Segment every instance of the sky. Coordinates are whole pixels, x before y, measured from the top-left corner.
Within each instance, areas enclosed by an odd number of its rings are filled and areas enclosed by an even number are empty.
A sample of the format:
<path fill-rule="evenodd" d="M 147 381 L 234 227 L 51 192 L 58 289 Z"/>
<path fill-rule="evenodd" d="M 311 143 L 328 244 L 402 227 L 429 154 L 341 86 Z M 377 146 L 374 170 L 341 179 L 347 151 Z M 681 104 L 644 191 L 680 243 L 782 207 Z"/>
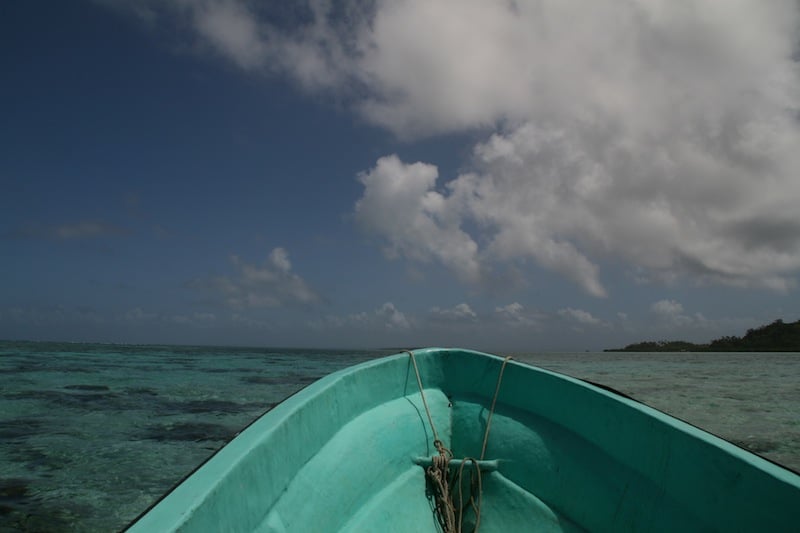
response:
<path fill-rule="evenodd" d="M 584 351 L 662 339 L 704 342 L 774 321 L 800 319 L 800 4 L 795 0 L 730 0 L 697 2 L 666 0 L 318 0 L 293 2 L 233 0 L 32 0 L 0 3 L 0 339 L 321 347 L 457 346 L 498 351 Z"/>

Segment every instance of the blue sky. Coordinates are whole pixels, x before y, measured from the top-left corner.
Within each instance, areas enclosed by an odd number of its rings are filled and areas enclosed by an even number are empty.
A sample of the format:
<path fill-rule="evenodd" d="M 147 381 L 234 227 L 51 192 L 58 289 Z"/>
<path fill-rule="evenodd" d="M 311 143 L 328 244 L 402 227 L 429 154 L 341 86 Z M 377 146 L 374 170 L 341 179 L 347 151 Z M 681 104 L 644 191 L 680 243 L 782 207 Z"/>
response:
<path fill-rule="evenodd" d="M 243 0 L 8 2 L 0 6 L 0 106 L 0 339 L 337 347 L 456 345 L 492 350 L 595 350 L 650 339 L 708 340 L 776 320 L 798 319 L 797 277 L 800 272 L 800 71 L 800 9 L 794 1 L 724 3 L 527 1 L 513 3 L 466 0 L 251 2 Z"/>

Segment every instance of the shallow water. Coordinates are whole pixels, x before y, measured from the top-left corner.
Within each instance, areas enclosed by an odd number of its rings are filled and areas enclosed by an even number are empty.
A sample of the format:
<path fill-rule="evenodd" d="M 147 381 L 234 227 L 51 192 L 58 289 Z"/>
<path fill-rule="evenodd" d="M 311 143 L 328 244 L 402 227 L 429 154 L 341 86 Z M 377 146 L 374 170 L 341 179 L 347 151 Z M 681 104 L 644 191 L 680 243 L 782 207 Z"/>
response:
<path fill-rule="evenodd" d="M 112 531 L 122 528 L 257 416 L 299 389 L 332 371 L 391 352 L 164 346 L 134 346 L 0 342 L 0 531 Z M 800 354 L 714 354 L 544 353 L 540 354 L 514 354 L 518 360 L 604 384 L 800 471 Z"/>

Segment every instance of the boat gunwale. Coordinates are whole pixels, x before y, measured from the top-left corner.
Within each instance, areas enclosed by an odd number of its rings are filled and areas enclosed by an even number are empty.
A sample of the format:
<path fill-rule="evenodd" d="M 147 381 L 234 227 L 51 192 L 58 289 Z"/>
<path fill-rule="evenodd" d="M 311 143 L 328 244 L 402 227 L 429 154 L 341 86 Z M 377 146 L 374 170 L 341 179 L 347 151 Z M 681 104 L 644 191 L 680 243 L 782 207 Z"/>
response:
<path fill-rule="evenodd" d="M 295 412 L 299 411 L 304 404 L 310 401 L 319 394 L 338 383 L 342 378 L 370 367 L 385 364 L 391 360 L 408 357 L 408 350 L 390 355 L 386 355 L 351 365 L 333 372 L 303 386 L 260 414 L 235 433 L 200 463 L 183 476 L 124 527 L 121 531 L 127 531 L 132 528 L 160 504 L 177 491 L 191 478 L 217 457 L 231 451 L 231 445 L 246 433 L 268 417 L 272 418 L 280 416 L 267 430 L 272 432 Z M 427 348 L 412 350 L 416 353 L 424 351 L 446 351 L 473 352 L 456 348 Z M 213 485 L 207 488 L 206 494 L 213 492 Z M 230 459 L 239 460 L 245 456 L 237 456 Z M 264 438 L 264 433 L 258 438 Z M 192 509 L 186 509 L 187 514 Z"/>

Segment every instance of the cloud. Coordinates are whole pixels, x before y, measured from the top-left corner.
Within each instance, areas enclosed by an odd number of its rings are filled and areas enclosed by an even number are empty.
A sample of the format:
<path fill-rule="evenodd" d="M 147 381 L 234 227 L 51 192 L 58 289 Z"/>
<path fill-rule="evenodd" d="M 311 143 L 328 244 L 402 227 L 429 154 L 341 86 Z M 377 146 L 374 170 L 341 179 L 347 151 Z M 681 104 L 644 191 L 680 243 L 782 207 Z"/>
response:
<path fill-rule="evenodd" d="M 237 256 L 231 256 L 231 262 L 236 270 L 236 276 L 221 276 L 210 278 L 193 280 L 187 285 L 191 288 L 203 291 L 229 308 L 238 310 L 281 307 L 289 305 L 310 305 L 320 301 L 319 295 L 298 275 L 292 272 L 292 267 L 288 254 L 285 249 L 279 247 L 272 250 L 264 264 L 256 265 L 248 263 Z"/>
<path fill-rule="evenodd" d="M 310 327 L 317 330 L 334 329 L 347 329 L 352 328 L 370 331 L 377 329 L 389 331 L 407 330 L 413 326 L 413 321 L 402 312 L 391 302 L 387 302 L 371 312 L 362 312 L 341 316 L 330 315 L 321 320 L 309 322 Z"/>
<path fill-rule="evenodd" d="M 429 310 L 429 317 L 435 321 L 450 322 L 456 323 L 460 322 L 473 323 L 478 320 L 478 316 L 467 303 L 460 303 L 451 308 L 446 308 L 434 307 Z"/>
<path fill-rule="evenodd" d="M 261 5 L 243 0 L 184 0 L 160 1 L 104 0 L 100 3 L 125 9 L 149 20 L 157 16 L 191 32 L 183 38 L 192 38 L 213 48 L 218 54 L 245 69 L 275 70 L 304 81 L 309 88 L 355 92 L 354 105 L 368 118 L 398 133 L 430 133 L 493 125 L 505 120 L 563 118 L 592 119 L 594 113 L 618 117 L 622 125 L 650 126 L 673 111 L 673 120 L 689 117 L 685 104 L 695 100 L 710 118 L 740 97 L 759 103 L 796 104 L 796 74 L 791 63 L 796 50 L 797 6 L 793 0 L 738 0 L 734 3 L 704 3 L 691 8 L 665 0 L 628 2 L 559 0 L 485 2 L 481 0 L 407 0 L 402 2 L 351 0 L 312 0 L 289 7 Z"/>
<path fill-rule="evenodd" d="M 389 155 L 359 177 L 366 188 L 355 209 L 361 225 L 380 237 L 389 256 L 442 264 L 466 283 L 483 283 L 494 265 L 531 261 L 572 281 L 593 296 L 605 296 L 601 264 L 623 265 L 648 282 L 688 278 L 694 282 L 786 290 L 795 286 L 800 263 L 800 180 L 796 179 L 800 162 L 800 74 L 797 37 L 800 9 L 795 0 L 737 0 L 730 2 L 619 1 L 533 0 L 486 2 L 482 0 L 331 1 L 315 0 L 282 15 L 253 3 L 230 0 L 172 0 L 151 9 L 184 19 L 194 38 L 241 68 L 288 76 L 310 91 L 336 95 L 361 117 L 406 139 L 491 128 L 495 132 L 476 145 L 463 173 L 440 181 L 436 167 L 424 162 L 409 164 Z"/>
<path fill-rule="evenodd" d="M 417 192 L 417 203 L 403 203 L 410 220 L 425 213 L 420 198 L 437 193 L 436 215 L 459 240 L 482 245 L 468 256 L 478 265 L 472 272 L 486 272 L 493 263 L 528 259 L 565 276 L 596 297 L 607 294 L 599 273 L 601 262 L 624 264 L 650 282 L 688 278 L 696 282 L 789 290 L 800 265 L 800 211 L 791 207 L 799 202 L 800 130 L 797 113 L 800 108 L 800 69 L 794 59 L 799 10 L 794 2 L 741 1 L 731 4 L 704 3 L 689 11 L 674 2 L 519 2 L 514 5 L 501 2 L 410 2 L 379 9 L 374 26 L 375 48 L 365 61 L 372 67 L 377 89 L 376 102 L 364 101 L 369 117 L 402 135 L 455 131 L 497 124 L 499 131 L 475 146 L 470 170 L 441 185 Z M 427 253 L 418 247 L 417 254 L 452 266 L 458 262 L 446 249 Z M 399 241 L 395 229 L 376 227 L 392 243 Z M 394 192 L 387 189 L 381 204 L 390 205 Z M 400 30 L 416 21 L 414 34 Z M 441 31 L 424 31 L 436 23 Z M 365 196 L 373 185 L 365 182 Z"/>
<path fill-rule="evenodd" d="M 405 314 L 401 312 L 391 303 L 387 302 L 375 312 L 375 316 L 382 320 L 384 325 L 388 329 L 406 329 L 410 327 L 410 323 Z"/>
<path fill-rule="evenodd" d="M 224 60 L 250 73 L 275 73 L 288 76 L 310 90 L 333 89 L 338 93 L 340 87 L 358 84 L 363 75 L 358 72 L 356 59 L 369 39 L 367 32 L 373 11 L 369 9 L 370 0 L 348 0 L 343 2 L 327 0 L 310 0 L 306 2 L 256 2 L 244 0 L 93 0 L 98 4 L 136 18 L 151 30 L 162 30 L 159 35 L 165 37 L 181 54 L 191 49 L 195 54 Z"/>
<path fill-rule="evenodd" d="M 258 22 L 248 7 L 243 3 L 230 0 L 212 2 L 189 2 L 185 4 L 190 8 L 193 20 L 193 25 L 198 34 L 210 43 L 217 52 L 231 59 L 239 66 L 245 69 L 252 69 L 262 66 L 268 56 L 267 44 L 262 40 Z"/>
<path fill-rule="evenodd" d="M 436 306 L 423 313 L 412 315 L 402 312 L 391 302 L 387 302 L 378 308 L 368 312 L 361 312 L 340 316 L 330 315 L 321 320 L 314 321 L 310 323 L 315 329 L 347 329 L 352 328 L 360 330 L 412 330 L 418 333 L 436 333 L 457 331 L 461 334 L 470 334 L 475 331 L 474 324 L 481 323 L 480 331 L 509 332 L 524 328 L 539 330 L 544 327 L 551 328 L 562 328 L 565 323 L 597 327 L 612 327 L 608 323 L 583 310 L 571 308 L 566 308 L 556 311 L 544 311 L 528 308 L 518 302 L 514 302 L 482 312 L 475 311 L 468 303 L 461 303 L 448 308 Z"/>
<path fill-rule="evenodd" d="M 670 317 L 681 316 L 684 311 L 683 305 L 674 300 L 660 300 L 651 304 L 651 310 L 658 315 L 666 317 Z"/>
<path fill-rule="evenodd" d="M 603 321 L 595 317 L 590 313 L 580 309 L 568 308 L 558 310 L 558 315 L 568 320 L 573 321 L 581 325 L 592 326 L 604 325 Z"/>
<path fill-rule="evenodd" d="M 525 189 L 529 186 L 526 177 L 506 174 L 486 175 L 466 174 L 447 184 L 447 191 L 443 194 L 434 189 L 438 172 L 435 167 L 423 163 L 405 164 L 395 156 L 380 158 L 373 170 L 359 175 L 366 191 L 355 207 L 357 220 L 363 228 L 382 237 L 387 244 L 384 249 L 389 257 L 403 257 L 422 262 L 437 261 L 455 272 L 461 280 L 472 283 L 485 282 L 494 262 L 531 257 L 547 268 L 559 271 L 582 286 L 592 295 L 605 296 L 605 291 L 598 279 L 598 268 L 576 249 L 572 243 L 549 234 L 550 215 L 557 216 L 558 206 L 546 200 L 541 210 L 536 208 L 540 197 Z M 468 221 L 477 223 L 482 239 L 489 244 L 481 252 L 475 239 L 461 228 Z M 478 148 L 486 159 L 492 162 L 499 147 L 486 145 Z"/>
<path fill-rule="evenodd" d="M 460 216 L 450 208 L 445 197 L 434 189 L 438 173 L 436 167 L 423 163 L 405 164 L 396 156 L 387 156 L 378 160 L 374 168 L 359 175 L 359 179 L 365 188 L 364 194 L 355 207 L 356 219 L 363 228 L 383 238 L 386 244 L 384 250 L 387 256 L 394 258 L 402 256 L 415 260 L 425 262 L 435 259 L 451 269 L 464 281 L 477 281 L 481 275 L 477 254 L 478 246 L 467 233 L 460 228 Z"/>
<path fill-rule="evenodd" d="M 702 327 L 707 324 L 707 320 L 702 314 L 696 313 L 693 317 L 685 313 L 683 305 L 677 301 L 664 299 L 653 303 L 651 306 L 651 312 L 657 317 L 659 325 L 667 327 L 684 327 L 689 326 Z"/>
<path fill-rule="evenodd" d="M 514 302 L 505 306 L 495 307 L 495 316 L 503 324 L 513 326 L 538 326 L 544 317 L 539 313 L 527 309 L 522 305 L 517 302 Z"/>
<path fill-rule="evenodd" d="M 430 133 L 493 125 L 501 121 L 533 120 L 537 122 L 617 118 L 621 125 L 648 129 L 662 119 L 684 120 L 693 106 L 707 110 L 704 116 L 719 118 L 718 111 L 730 112 L 740 98 L 796 105 L 791 58 L 796 41 L 797 5 L 790 0 L 765 3 L 754 0 L 744 0 L 729 4 L 706 3 L 688 8 L 668 0 L 620 2 L 605 0 L 591 2 L 554 0 L 487 3 L 481 0 L 413 0 L 402 2 L 378 2 L 369 30 L 361 29 L 361 54 L 350 59 L 357 67 L 349 67 L 371 82 L 362 108 L 370 119 L 400 133 Z M 751 89 L 758 94 L 740 94 Z"/>

